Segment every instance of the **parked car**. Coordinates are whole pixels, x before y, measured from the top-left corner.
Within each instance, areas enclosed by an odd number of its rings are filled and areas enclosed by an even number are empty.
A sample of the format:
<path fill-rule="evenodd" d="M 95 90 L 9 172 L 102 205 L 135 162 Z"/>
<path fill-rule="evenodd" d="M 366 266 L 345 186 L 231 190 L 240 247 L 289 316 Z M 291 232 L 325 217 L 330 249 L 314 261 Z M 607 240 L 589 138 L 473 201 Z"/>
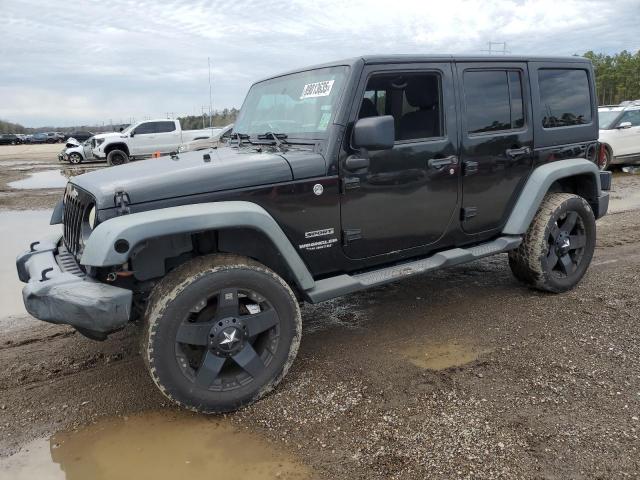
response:
<path fill-rule="evenodd" d="M 318 302 L 507 251 L 512 273 L 527 286 L 546 292 L 565 292 L 577 286 L 590 266 L 596 243 L 596 220 L 607 213 L 611 175 L 596 166 L 598 138 L 593 66 L 585 58 L 406 56 L 372 56 L 301 69 L 257 82 L 249 90 L 228 143 L 210 152 L 194 151 L 73 176 L 49 223 L 62 225 L 62 238 L 36 241 L 16 261 L 27 312 L 44 321 L 71 325 L 86 336 L 101 340 L 138 318 L 144 326 L 142 353 L 151 378 L 167 398 L 179 405 L 201 412 L 226 412 L 248 405 L 274 389 L 290 369 L 300 344 L 302 328 L 300 301 Z M 125 136 L 107 137 L 103 144 L 123 143 L 147 134 L 134 127 Z"/>
<path fill-rule="evenodd" d="M 185 143 L 178 148 L 178 152 L 197 151 L 219 146 L 223 142 L 227 141 L 230 137 L 233 129 L 233 124 L 231 124 L 221 128 L 203 129 L 201 136 L 196 137 L 193 141 Z"/>
<path fill-rule="evenodd" d="M 159 119 L 139 122 L 129 126 L 121 132 L 95 135 L 93 139 L 93 154 L 95 158 L 106 159 L 109 165 L 119 165 L 140 158 L 147 158 L 157 152 L 164 154 L 172 152 L 177 152 L 181 145 L 192 141 L 199 137 L 208 136 L 206 130 L 188 130 L 183 131 L 178 120 Z"/>
<path fill-rule="evenodd" d="M 21 144 L 27 143 L 27 135 L 23 134 L 15 134 L 18 139 L 18 143 Z"/>
<path fill-rule="evenodd" d="M 0 134 L 0 145 L 15 145 L 19 143 L 21 143 L 20 139 L 14 134 Z"/>
<path fill-rule="evenodd" d="M 43 143 L 56 143 L 51 141 L 50 142 L 50 138 L 48 134 L 44 133 L 37 133 L 32 135 L 29 142 L 30 143 L 38 144 Z"/>
<path fill-rule="evenodd" d="M 74 138 L 68 138 L 64 149 L 58 154 L 58 161 L 66 161 L 72 164 L 79 164 L 87 160 L 93 160 L 91 137 L 83 142 L 79 142 Z"/>
<path fill-rule="evenodd" d="M 79 142 L 84 142 L 93 136 L 94 136 L 94 133 L 87 131 L 74 131 L 70 133 L 64 135 L 65 142 L 66 141 L 68 141 L 71 137 Z"/>
<path fill-rule="evenodd" d="M 606 106 L 598 108 L 599 124 L 599 140 L 601 144 L 598 163 L 601 169 L 607 169 L 610 165 L 631 164 L 640 163 L 640 100 L 623 102 L 616 106 Z"/>

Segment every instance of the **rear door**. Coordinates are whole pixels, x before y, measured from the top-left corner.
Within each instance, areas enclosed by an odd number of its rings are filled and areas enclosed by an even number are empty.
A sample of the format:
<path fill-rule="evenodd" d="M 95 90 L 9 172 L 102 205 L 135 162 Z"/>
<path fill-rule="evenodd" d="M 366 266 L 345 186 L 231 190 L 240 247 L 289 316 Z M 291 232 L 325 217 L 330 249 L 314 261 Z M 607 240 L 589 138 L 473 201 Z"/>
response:
<path fill-rule="evenodd" d="M 458 196 L 458 163 L 457 130 L 452 67 L 450 63 L 429 64 L 387 65 L 365 67 L 352 113 L 352 121 L 371 116 L 392 115 L 395 121 L 396 139 L 393 149 L 364 152 L 350 151 L 350 156 L 341 160 L 341 171 L 343 190 L 341 209 L 344 251 L 347 256 L 358 259 L 434 244 L 441 238 L 455 215 Z M 368 167 L 354 171 L 347 169 L 348 158 L 365 154 L 369 160 Z"/>
<path fill-rule="evenodd" d="M 155 130 L 156 134 L 157 151 L 164 153 L 172 152 L 177 150 L 181 143 L 181 135 L 177 128 L 176 121 L 168 120 L 166 121 L 155 122 L 156 126 Z"/>
<path fill-rule="evenodd" d="M 461 220 L 463 230 L 469 234 L 497 231 L 506 221 L 509 213 L 532 168 L 533 162 L 533 136 L 527 66 L 526 62 L 492 63 L 457 63 L 461 120 L 462 202 Z"/>

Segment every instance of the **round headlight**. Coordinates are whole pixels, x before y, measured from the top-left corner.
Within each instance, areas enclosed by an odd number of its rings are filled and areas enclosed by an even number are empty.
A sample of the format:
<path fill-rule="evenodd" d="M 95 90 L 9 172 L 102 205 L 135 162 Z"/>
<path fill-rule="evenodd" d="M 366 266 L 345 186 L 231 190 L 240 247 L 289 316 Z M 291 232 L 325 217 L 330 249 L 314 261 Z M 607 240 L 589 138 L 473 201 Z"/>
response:
<path fill-rule="evenodd" d="M 96 221 L 97 219 L 96 214 L 96 210 L 95 206 L 93 206 L 90 211 L 88 217 L 88 222 L 91 229 L 94 229 L 96 225 Z"/>

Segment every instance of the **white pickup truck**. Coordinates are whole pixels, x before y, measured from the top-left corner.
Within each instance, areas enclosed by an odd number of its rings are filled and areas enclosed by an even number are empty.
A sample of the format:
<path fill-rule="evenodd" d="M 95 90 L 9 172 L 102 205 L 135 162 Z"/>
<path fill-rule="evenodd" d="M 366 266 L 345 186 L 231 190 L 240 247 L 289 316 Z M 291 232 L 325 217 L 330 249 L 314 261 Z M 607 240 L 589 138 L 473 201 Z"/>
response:
<path fill-rule="evenodd" d="M 139 122 L 131 125 L 121 132 L 94 135 L 91 140 L 91 152 L 96 159 L 106 159 L 109 165 L 117 165 L 125 163 L 133 159 L 149 157 L 156 153 L 165 154 L 178 151 L 182 145 L 198 140 L 206 139 L 215 134 L 210 129 L 196 130 L 182 130 L 179 120 L 158 119 Z"/>

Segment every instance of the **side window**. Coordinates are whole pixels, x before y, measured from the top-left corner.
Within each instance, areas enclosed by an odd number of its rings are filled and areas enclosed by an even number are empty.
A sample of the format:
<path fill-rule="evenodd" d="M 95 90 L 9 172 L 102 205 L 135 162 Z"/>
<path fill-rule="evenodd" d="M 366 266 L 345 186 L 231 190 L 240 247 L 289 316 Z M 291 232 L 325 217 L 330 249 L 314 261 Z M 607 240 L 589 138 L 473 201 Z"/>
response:
<path fill-rule="evenodd" d="M 519 71 L 493 70 L 489 71 L 479 71 L 471 70 L 464 73 L 464 94 L 466 109 L 467 133 L 472 134 L 518 129 L 524 127 L 524 111 L 521 75 Z"/>
<path fill-rule="evenodd" d="M 628 111 L 623 114 L 618 122 L 618 125 L 622 123 L 623 122 L 630 122 L 632 126 L 640 126 L 640 110 L 630 110 L 632 111 Z"/>
<path fill-rule="evenodd" d="M 369 79 L 361 105 L 358 118 L 387 115 L 391 115 L 395 118 L 396 141 L 417 140 L 444 136 L 442 115 L 443 115 L 440 74 L 434 73 L 411 73 L 403 74 L 395 73 L 375 75 Z"/>
<path fill-rule="evenodd" d="M 155 124 L 155 133 L 167 133 L 172 132 L 176 130 L 175 122 L 171 121 L 164 121 L 162 122 L 154 122 Z"/>
<path fill-rule="evenodd" d="M 155 129 L 154 124 L 157 122 L 145 122 L 136 127 L 135 132 L 136 135 L 142 134 L 146 134 L 155 133 Z"/>
<path fill-rule="evenodd" d="M 591 99 L 587 71 L 579 69 L 541 69 L 538 73 L 538 78 L 542 111 L 542 124 L 544 128 L 554 128 L 579 125 L 590 123 L 592 119 L 591 110 Z"/>

